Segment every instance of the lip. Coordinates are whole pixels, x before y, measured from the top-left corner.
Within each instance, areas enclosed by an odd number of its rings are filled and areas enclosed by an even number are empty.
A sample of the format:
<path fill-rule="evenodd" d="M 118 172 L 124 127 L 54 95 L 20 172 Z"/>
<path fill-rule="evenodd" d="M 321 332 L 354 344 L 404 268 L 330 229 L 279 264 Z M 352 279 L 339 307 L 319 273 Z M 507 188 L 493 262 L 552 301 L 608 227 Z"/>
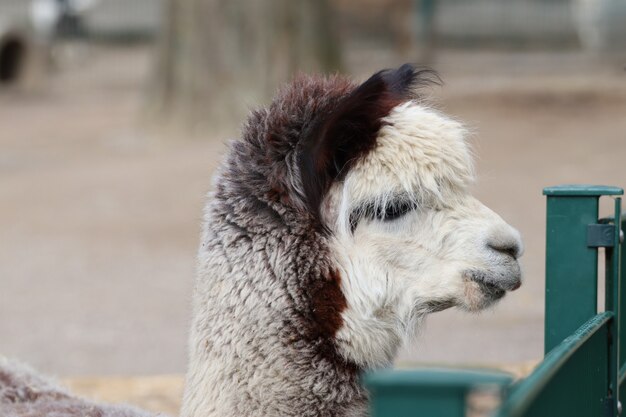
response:
<path fill-rule="evenodd" d="M 496 300 L 503 298 L 507 291 L 491 283 L 488 283 L 483 281 L 473 280 L 474 282 L 478 284 L 480 289 L 482 293 L 491 299 Z"/>
<path fill-rule="evenodd" d="M 514 291 L 520 288 L 522 282 L 521 277 L 521 272 L 519 264 L 517 263 L 507 266 L 506 270 L 497 270 L 493 271 L 483 270 L 467 270 L 464 274 L 465 278 L 478 284 L 483 291 L 488 295 L 494 295 L 500 298 L 508 291 Z"/>

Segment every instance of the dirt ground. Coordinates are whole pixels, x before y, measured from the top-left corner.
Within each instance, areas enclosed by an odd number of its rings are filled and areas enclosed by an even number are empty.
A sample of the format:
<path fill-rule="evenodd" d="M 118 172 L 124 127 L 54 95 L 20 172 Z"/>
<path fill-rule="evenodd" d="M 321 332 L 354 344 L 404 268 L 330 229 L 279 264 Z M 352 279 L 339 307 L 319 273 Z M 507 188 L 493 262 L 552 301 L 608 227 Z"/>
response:
<path fill-rule="evenodd" d="M 191 292 L 202 205 L 225 138 L 211 137 L 190 139 L 161 133 L 148 125 L 144 112 L 145 84 L 151 61 L 149 50 L 135 49 L 97 50 L 49 78 L 44 88 L 34 92 L 0 91 L 0 353 L 21 358 L 44 371 L 58 375 L 134 375 L 183 374 L 185 367 L 185 350 Z M 542 187 L 562 183 L 601 183 L 626 186 L 626 77 L 622 66 L 569 54 L 543 54 L 444 53 L 437 65 L 447 85 L 432 92 L 439 107 L 471 126 L 479 180 L 475 187 L 476 195 L 521 231 L 525 241 L 525 285 L 491 310 L 475 316 L 452 310 L 432 316 L 418 341 L 404 350 L 398 362 L 492 365 L 525 364 L 541 358 L 543 339 L 543 280 L 545 209 Z M 358 76 L 396 62 L 384 62 L 384 53 L 374 60 L 363 54 L 352 57 L 349 66 Z"/>

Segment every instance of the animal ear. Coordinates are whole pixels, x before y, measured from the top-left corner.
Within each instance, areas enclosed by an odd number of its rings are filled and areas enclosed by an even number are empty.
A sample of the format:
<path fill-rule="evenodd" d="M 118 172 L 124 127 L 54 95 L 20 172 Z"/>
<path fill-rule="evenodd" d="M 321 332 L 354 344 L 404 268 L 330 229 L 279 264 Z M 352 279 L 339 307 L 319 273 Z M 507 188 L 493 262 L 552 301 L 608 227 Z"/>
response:
<path fill-rule="evenodd" d="M 379 131 L 385 118 L 395 106 L 417 97 L 415 92 L 417 85 L 440 84 L 440 79 L 434 71 L 427 69 L 418 69 L 408 63 L 397 69 L 380 71 L 376 73 L 345 97 L 341 99 L 331 113 L 318 116 L 314 124 L 305 136 L 299 157 L 299 161 L 302 183 L 308 209 L 319 219 L 319 209 L 323 198 L 333 182 L 345 175 L 356 161 L 374 148 Z"/>

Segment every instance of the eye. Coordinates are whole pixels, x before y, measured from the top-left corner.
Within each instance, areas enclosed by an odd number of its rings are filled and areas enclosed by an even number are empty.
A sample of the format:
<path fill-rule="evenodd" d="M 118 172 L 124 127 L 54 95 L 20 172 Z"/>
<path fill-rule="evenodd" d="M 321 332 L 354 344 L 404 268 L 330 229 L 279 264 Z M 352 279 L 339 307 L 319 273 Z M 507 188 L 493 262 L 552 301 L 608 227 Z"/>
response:
<path fill-rule="evenodd" d="M 351 212 L 349 219 L 351 231 L 353 233 L 361 219 L 374 219 L 386 222 L 395 220 L 416 209 L 417 205 L 413 202 L 405 200 L 397 200 L 389 203 L 383 208 L 375 208 L 374 204 L 370 203 L 361 205 Z"/>
<path fill-rule="evenodd" d="M 393 202 L 387 205 L 376 217 L 384 221 L 391 221 L 399 218 L 403 216 L 416 208 L 415 203 L 411 202 Z"/>

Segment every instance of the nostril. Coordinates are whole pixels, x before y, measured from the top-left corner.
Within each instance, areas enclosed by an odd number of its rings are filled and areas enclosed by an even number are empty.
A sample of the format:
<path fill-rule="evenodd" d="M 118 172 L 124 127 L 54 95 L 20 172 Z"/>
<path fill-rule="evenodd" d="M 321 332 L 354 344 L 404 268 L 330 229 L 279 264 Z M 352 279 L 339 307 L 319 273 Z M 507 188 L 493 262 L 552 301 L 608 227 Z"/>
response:
<path fill-rule="evenodd" d="M 500 242 L 496 243 L 492 242 L 487 246 L 497 252 L 510 256 L 517 259 L 521 251 L 520 247 L 517 243 L 511 242 Z"/>
<path fill-rule="evenodd" d="M 502 255 L 506 255 L 516 259 L 521 258 L 523 251 L 523 244 L 519 232 L 507 224 L 501 223 L 489 229 L 485 237 L 485 242 L 487 248 Z"/>

